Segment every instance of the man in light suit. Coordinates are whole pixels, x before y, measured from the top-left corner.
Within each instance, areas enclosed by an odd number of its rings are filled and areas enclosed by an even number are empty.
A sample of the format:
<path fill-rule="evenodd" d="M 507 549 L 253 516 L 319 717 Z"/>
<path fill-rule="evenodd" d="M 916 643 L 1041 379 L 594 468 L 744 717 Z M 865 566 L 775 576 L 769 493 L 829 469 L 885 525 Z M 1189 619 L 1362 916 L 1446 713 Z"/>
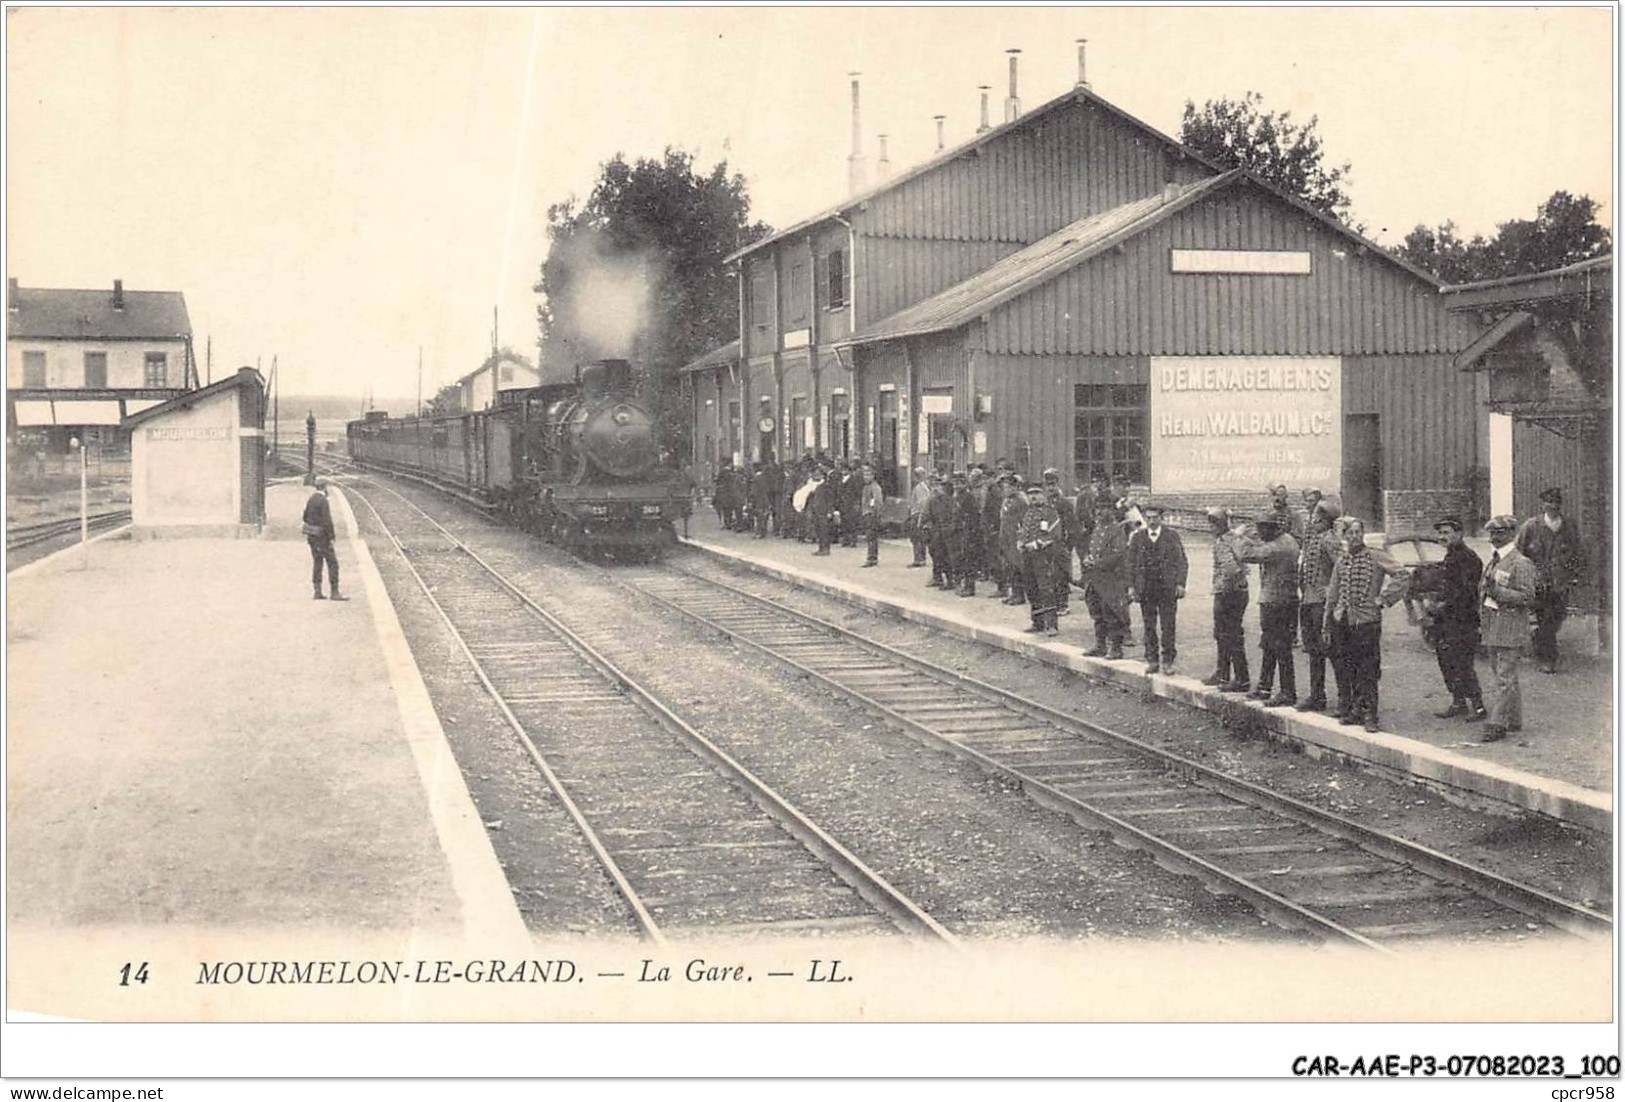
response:
<path fill-rule="evenodd" d="M 1494 697 L 1482 742 L 1491 743 L 1505 739 L 1509 732 L 1521 731 L 1521 691 L 1518 672 L 1522 654 L 1529 642 L 1529 612 L 1536 603 L 1540 575 L 1535 565 L 1513 545 L 1519 522 L 1511 515 L 1498 515 L 1486 523 L 1486 532 L 1494 549 L 1486 565 L 1480 581 L 1480 638 L 1489 656 Z"/>

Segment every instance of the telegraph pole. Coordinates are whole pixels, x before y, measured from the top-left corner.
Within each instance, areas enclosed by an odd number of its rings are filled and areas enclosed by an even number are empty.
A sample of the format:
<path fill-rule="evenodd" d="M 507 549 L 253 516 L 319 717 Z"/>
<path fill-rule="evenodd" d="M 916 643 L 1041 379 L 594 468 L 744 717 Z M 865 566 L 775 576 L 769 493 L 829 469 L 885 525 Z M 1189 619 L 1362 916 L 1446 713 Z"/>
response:
<path fill-rule="evenodd" d="M 314 486 L 316 479 L 314 464 L 316 423 L 313 412 L 311 409 L 307 414 L 306 424 L 307 438 L 307 474 L 305 480 L 305 485 Z"/>
<path fill-rule="evenodd" d="M 422 389 L 422 348 L 420 343 L 418 347 L 417 401 L 415 416 L 421 418 L 423 412 Z"/>

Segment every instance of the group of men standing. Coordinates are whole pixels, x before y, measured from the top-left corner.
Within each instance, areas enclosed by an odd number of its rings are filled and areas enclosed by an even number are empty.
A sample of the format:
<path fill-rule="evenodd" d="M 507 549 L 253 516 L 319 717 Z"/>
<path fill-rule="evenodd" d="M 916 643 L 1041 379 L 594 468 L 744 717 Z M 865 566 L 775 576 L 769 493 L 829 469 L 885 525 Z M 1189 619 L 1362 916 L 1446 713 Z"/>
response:
<path fill-rule="evenodd" d="M 878 466 L 872 459 L 832 458 L 819 454 L 784 464 L 771 460 L 755 463 L 749 473 L 734 467 L 729 460 L 722 463 L 713 500 L 723 527 L 765 539 L 770 535 L 818 544 L 817 554 L 826 556 L 837 539 L 842 547 L 854 547 L 860 534 L 866 538 L 868 556 L 863 566 L 876 566 L 884 495 L 877 481 Z"/>

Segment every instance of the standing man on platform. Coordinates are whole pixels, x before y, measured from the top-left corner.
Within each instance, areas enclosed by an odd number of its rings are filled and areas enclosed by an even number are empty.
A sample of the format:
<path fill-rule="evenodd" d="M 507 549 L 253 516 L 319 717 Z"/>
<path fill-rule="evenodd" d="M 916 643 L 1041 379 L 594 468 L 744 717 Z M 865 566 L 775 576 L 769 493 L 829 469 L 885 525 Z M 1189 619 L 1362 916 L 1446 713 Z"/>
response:
<path fill-rule="evenodd" d="M 1535 566 L 1538 574 L 1538 586 L 1533 608 L 1536 620 L 1533 637 L 1533 654 L 1543 673 L 1556 673 L 1558 661 L 1557 635 L 1566 617 L 1569 592 L 1584 572 L 1585 560 L 1582 538 L 1576 521 L 1562 514 L 1563 496 L 1560 488 L 1548 488 L 1539 495 L 1544 513 L 1526 520 L 1518 532 L 1515 544 L 1520 553 Z"/>
<path fill-rule="evenodd" d="M 1247 692 L 1250 688 L 1250 677 L 1245 651 L 1242 621 L 1249 598 L 1248 567 L 1238 557 L 1236 546 L 1237 534 L 1232 532 L 1230 514 L 1224 508 L 1212 507 L 1206 513 L 1213 541 L 1212 558 L 1213 632 L 1217 653 L 1215 671 L 1202 682 L 1223 692 Z"/>
<path fill-rule="evenodd" d="M 1370 551 L 1365 542 L 1364 522 L 1354 517 L 1344 517 L 1342 525 L 1347 543 L 1337 562 L 1328 583 L 1324 622 L 1329 636 L 1333 660 L 1344 666 L 1339 681 L 1347 693 L 1340 698 L 1339 721 L 1347 726 L 1363 723 L 1367 732 L 1379 732 L 1379 687 L 1381 672 L 1382 585 L 1385 577 L 1404 577 L 1406 572 L 1390 556 Z"/>
<path fill-rule="evenodd" d="M 967 482 L 961 484 L 959 476 L 955 476 L 956 493 L 955 502 L 956 515 L 955 528 L 954 558 L 959 579 L 958 597 L 973 597 L 982 565 L 981 516 L 982 503 L 977 493 L 980 484 L 981 472 L 973 466 L 970 470 Z"/>
<path fill-rule="evenodd" d="M 1444 516 L 1435 525 L 1435 529 L 1446 541 L 1446 555 L 1440 566 L 1438 588 L 1427 598 L 1428 622 L 1423 634 L 1435 648 L 1439 669 L 1453 702 L 1446 710 L 1435 714 L 1440 719 L 1464 717 L 1468 723 L 1487 718 L 1480 685 L 1474 667 L 1474 657 L 1479 637 L 1479 589 L 1484 569 L 1483 561 L 1465 544 L 1463 525 L 1460 517 Z"/>
<path fill-rule="evenodd" d="M 981 514 L 981 527 L 984 568 L 996 587 L 995 597 L 1004 598 L 1009 597 L 1009 573 L 1000 542 L 1000 517 L 1009 485 L 1002 471 L 997 471 L 992 477 L 987 487 Z"/>
<path fill-rule="evenodd" d="M 866 463 L 861 469 L 862 487 L 860 491 L 859 508 L 860 526 L 866 540 L 866 559 L 862 566 L 871 567 L 878 565 L 878 555 L 881 514 L 884 496 L 876 479 L 875 468 Z"/>
<path fill-rule="evenodd" d="M 1017 546 L 1023 557 L 1024 584 L 1031 612 L 1031 625 L 1024 630 L 1030 633 L 1058 634 L 1056 619 L 1057 603 L 1056 590 L 1064 581 L 1054 553 L 1054 544 L 1062 538 L 1060 518 L 1049 501 L 1044 487 L 1039 483 L 1033 483 L 1026 489 L 1027 507 L 1022 516 Z"/>
<path fill-rule="evenodd" d="M 1297 705 L 1295 669 L 1292 647 L 1299 610 L 1298 568 L 1300 547 L 1285 527 L 1282 513 L 1274 512 L 1256 522 L 1252 533 L 1244 534 L 1237 544 L 1238 556 L 1243 562 L 1260 564 L 1260 593 L 1261 663 L 1257 686 L 1250 695 L 1270 708 Z M 1277 669 L 1280 676 L 1280 692 L 1272 696 L 1270 690 Z"/>
<path fill-rule="evenodd" d="M 1310 694 L 1297 707 L 1298 712 L 1324 711 L 1328 703 L 1325 687 L 1325 676 L 1329 650 L 1324 623 L 1324 610 L 1327 586 L 1339 552 L 1336 538 L 1332 531 L 1336 513 L 1317 498 L 1299 554 L 1298 579 L 1300 594 L 1299 626 L 1308 664 Z M 1347 699 L 1349 689 L 1340 679 L 1341 666 L 1333 665 L 1339 702 Z"/>
<path fill-rule="evenodd" d="M 1497 515 L 1486 524 L 1486 532 L 1494 549 L 1482 575 L 1479 589 L 1481 638 L 1489 657 L 1495 695 L 1489 713 L 1489 721 L 1481 741 L 1493 744 L 1522 729 L 1519 666 L 1523 649 L 1529 641 L 1529 611 L 1538 603 L 1539 570 L 1514 544 L 1517 522 L 1511 515 Z"/>
<path fill-rule="evenodd" d="M 336 534 L 327 493 L 327 481 L 318 477 L 304 509 L 302 529 L 312 556 L 313 599 L 320 600 L 325 599 L 322 590 L 322 569 L 326 563 L 331 599 L 337 601 L 347 600 L 340 593 L 339 566 L 335 549 Z"/>
<path fill-rule="evenodd" d="M 927 505 L 924 518 L 931 560 L 932 578 L 927 587 L 950 590 L 954 588 L 955 568 L 952 556 L 952 539 L 956 513 L 953 491 L 947 478 L 940 473 L 933 476 L 932 496 Z"/>
<path fill-rule="evenodd" d="M 1094 648 L 1085 652 L 1086 656 L 1117 660 L 1123 658 L 1123 635 L 1128 622 L 1129 592 L 1128 567 L 1128 538 L 1124 526 L 1115 520 L 1114 509 L 1102 504 L 1097 510 L 1096 521 L 1083 554 L 1080 570 L 1085 603 L 1093 622 L 1096 641 Z M 1069 558 L 1062 563 L 1069 567 Z"/>
<path fill-rule="evenodd" d="M 818 545 L 814 556 L 829 556 L 836 513 L 836 483 L 833 470 L 827 469 L 821 466 L 814 471 L 810 484 L 811 490 L 806 500 L 805 515 Z"/>
<path fill-rule="evenodd" d="M 1023 555 L 1018 546 L 1023 517 L 1028 506 L 1026 494 L 1021 487 L 1019 476 L 1010 471 L 1000 478 L 1007 486 L 1007 492 L 1000 509 L 997 549 L 1003 560 L 1009 584 L 1009 592 L 1003 603 L 1014 606 L 1026 603 L 1027 592 Z"/>
<path fill-rule="evenodd" d="M 1147 526 L 1130 534 L 1128 546 L 1129 578 L 1128 601 L 1140 603 L 1145 635 L 1146 672 L 1173 675 L 1176 657 L 1177 602 L 1184 597 L 1188 573 L 1188 561 L 1178 532 L 1163 526 L 1164 507 L 1153 502 L 1140 506 Z"/>
<path fill-rule="evenodd" d="M 932 486 L 924 468 L 916 467 L 913 472 L 913 485 L 910 493 L 909 514 L 906 522 L 913 553 L 913 561 L 909 564 L 911 568 L 925 567 L 928 541 L 925 526 L 925 512 L 932 495 Z"/>
<path fill-rule="evenodd" d="M 1060 519 L 1061 531 L 1050 552 L 1057 559 L 1056 572 L 1059 577 L 1056 612 L 1057 617 L 1069 614 L 1070 591 L 1072 580 L 1072 560 L 1074 550 L 1081 547 L 1079 523 L 1073 502 L 1062 494 L 1059 471 L 1054 467 L 1045 469 L 1042 475 L 1044 492 L 1048 503 Z"/>

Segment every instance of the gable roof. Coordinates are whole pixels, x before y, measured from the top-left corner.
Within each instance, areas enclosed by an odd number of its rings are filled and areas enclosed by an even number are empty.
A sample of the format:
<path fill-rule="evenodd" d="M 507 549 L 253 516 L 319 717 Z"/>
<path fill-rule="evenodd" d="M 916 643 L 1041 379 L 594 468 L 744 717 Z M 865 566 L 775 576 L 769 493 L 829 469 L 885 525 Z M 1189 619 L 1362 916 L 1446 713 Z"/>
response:
<path fill-rule="evenodd" d="M 456 380 L 452 385 L 460 385 L 469 382 L 482 373 L 503 364 L 514 364 L 539 375 L 539 369 L 521 354 L 504 350 L 490 356 L 478 367 Z"/>
<path fill-rule="evenodd" d="M 149 419 L 177 409 L 191 408 L 199 402 L 210 398 L 232 388 L 255 385 L 263 391 L 265 381 L 258 371 L 249 367 L 242 367 L 235 373 L 205 387 L 185 393 L 127 416 L 121 421 L 121 427 L 128 429 Z"/>
<path fill-rule="evenodd" d="M 1181 155 L 1220 174 L 1222 167 L 1174 139 L 1085 88 L 1074 88 L 1011 121 L 1001 123 L 888 179 L 850 196 L 837 204 L 735 251 L 724 259 L 724 263 L 732 262 L 782 239 L 797 234 L 859 207 L 873 198 L 938 168 L 969 152 L 1034 122 L 1070 104 L 1092 104 Z"/>
<path fill-rule="evenodd" d="M 1395 256 L 1314 207 L 1263 182 L 1244 170 L 1235 169 L 1190 185 L 1170 185 L 1165 191 L 1083 218 L 1006 257 L 960 283 L 878 321 L 849 337 L 832 343 L 848 346 L 956 329 L 1086 261 L 1129 240 L 1210 195 L 1236 184 L 1255 187 L 1289 204 L 1436 289 L 1440 286 L 1437 278 Z"/>
<path fill-rule="evenodd" d="M 112 289 L 53 289 L 17 287 L 14 293 L 17 309 L 9 314 L 8 337 L 27 339 L 188 339 L 192 332 L 183 293 L 166 291 L 123 291 L 124 309 L 114 309 Z"/>

